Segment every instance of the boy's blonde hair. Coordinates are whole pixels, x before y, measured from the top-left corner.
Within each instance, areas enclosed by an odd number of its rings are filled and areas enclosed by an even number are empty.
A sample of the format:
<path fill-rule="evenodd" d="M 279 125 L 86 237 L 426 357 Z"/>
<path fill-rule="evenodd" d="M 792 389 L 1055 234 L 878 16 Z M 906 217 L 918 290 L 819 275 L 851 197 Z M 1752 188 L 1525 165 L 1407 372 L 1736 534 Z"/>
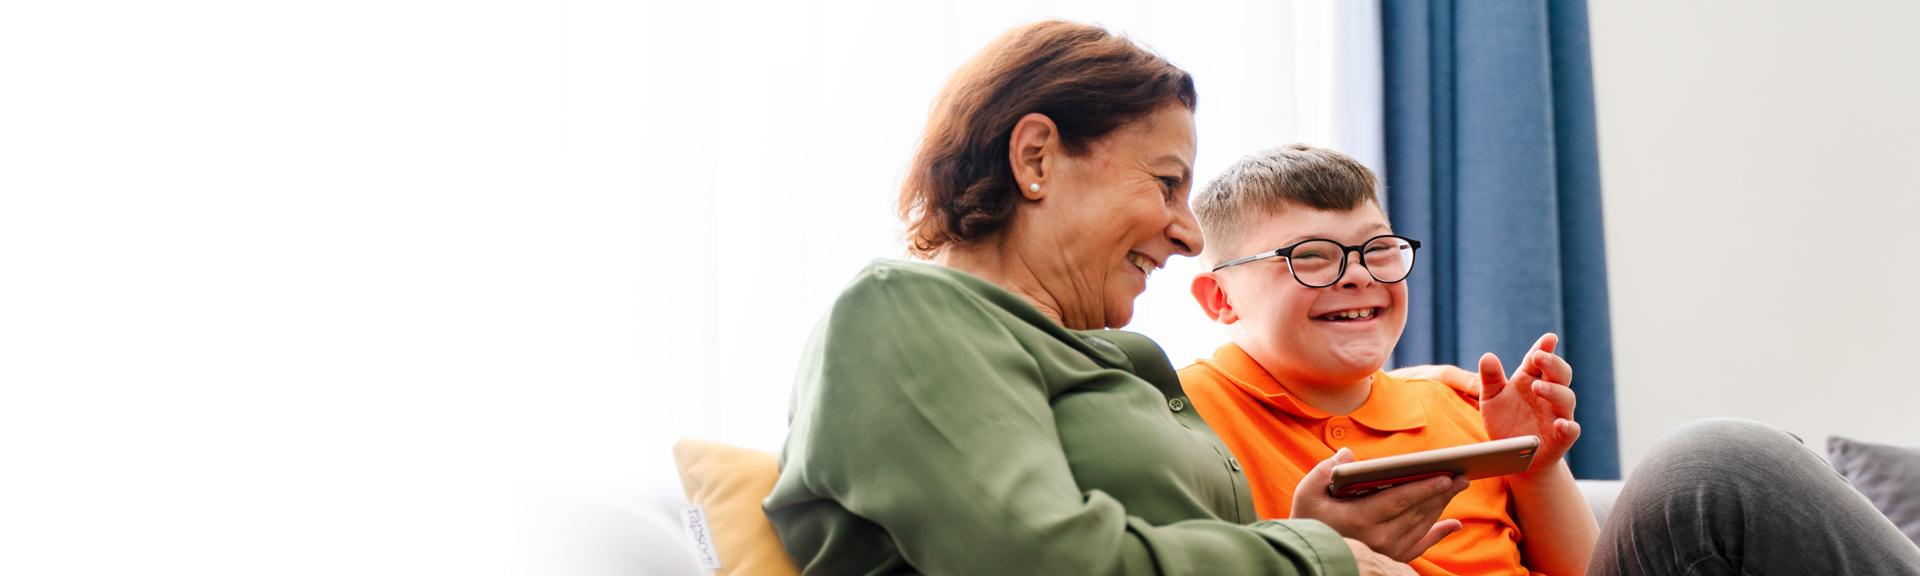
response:
<path fill-rule="evenodd" d="M 1245 235 L 1262 219 L 1276 216 L 1289 207 L 1303 207 L 1325 211 L 1349 211 L 1371 202 L 1377 207 L 1378 180 L 1372 171 L 1351 157 L 1333 150 L 1301 144 L 1291 144 L 1253 154 L 1241 159 L 1211 181 L 1193 200 L 1193 211 L 1207 241 L 1201 259 L 1207 267 L 1245 254 L 1233 253 Z"/>

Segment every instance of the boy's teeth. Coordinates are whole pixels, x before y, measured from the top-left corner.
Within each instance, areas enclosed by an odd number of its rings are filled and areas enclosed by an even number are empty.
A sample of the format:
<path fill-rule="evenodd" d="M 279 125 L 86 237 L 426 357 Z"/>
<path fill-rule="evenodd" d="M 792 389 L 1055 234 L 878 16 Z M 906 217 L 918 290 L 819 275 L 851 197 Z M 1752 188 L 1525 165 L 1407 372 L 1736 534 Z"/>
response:
<path fill-rule="evenodd" d="M 1350 320 L 1354 319 L 1367 318 L 1374 316 L 1376 312 L 1376 308 L 1365 308 L 1363 309 L 1358 309 L 1334 312 L 1323 316 L 1322 318 L 1329 319 L 1346 319 Z"/>

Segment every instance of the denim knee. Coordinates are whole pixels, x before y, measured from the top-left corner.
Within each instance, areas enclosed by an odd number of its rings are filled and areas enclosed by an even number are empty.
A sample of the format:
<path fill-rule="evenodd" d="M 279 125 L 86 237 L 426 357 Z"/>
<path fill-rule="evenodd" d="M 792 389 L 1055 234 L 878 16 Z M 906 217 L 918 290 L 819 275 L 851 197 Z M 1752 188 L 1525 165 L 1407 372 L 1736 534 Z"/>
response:
<path fill-rule="evenodd" d="M 1813 463 L 1825 464 L 1793 435 L 1780 429 L 1755 421 L 1737 418 L 1708 418 L 1687 423 L 1677 428 L 1658 443 L 1642 463 L 1641 469 L 1665 477 L 1663 481 L 1690 484 L 1736 484 L 1757 479 L 1753 475 L 1770 476 L 1778 474 L 1802 473 Z"/>

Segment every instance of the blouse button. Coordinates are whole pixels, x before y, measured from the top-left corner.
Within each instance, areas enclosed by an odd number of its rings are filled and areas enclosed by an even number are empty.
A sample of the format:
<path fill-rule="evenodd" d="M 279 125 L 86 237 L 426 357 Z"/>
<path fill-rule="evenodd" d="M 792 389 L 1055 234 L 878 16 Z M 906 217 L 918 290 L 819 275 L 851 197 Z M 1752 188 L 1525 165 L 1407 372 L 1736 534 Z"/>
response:
<path fill-rule="evenodd" d="M 1241 472 L 1241 466 L 1237 459 L 1233 457 L 1228 457 L 1227 462 L 1228 466 L 1232 471 L 1237 472 Z"/>
<path fill-rule="evenodd" d="M 1186 406 L 1185 399 L 1176 397 L 1168 400 L 1168 407 L 1174 412 L 1182 412 Z"/>

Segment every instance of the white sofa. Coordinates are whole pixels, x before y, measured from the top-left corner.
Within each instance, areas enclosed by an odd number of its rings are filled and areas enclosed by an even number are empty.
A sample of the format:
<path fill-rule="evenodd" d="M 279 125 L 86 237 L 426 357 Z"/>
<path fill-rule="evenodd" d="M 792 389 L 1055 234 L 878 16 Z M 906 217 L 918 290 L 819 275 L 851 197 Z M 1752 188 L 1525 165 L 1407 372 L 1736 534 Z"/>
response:
<path fill-rule="evenodd" d="M 679 495 L 654 494 L 643 500 L 651 505 L 626 508 L 623 513 L 602 518 L 579 536 L 586 537 L 577 552 L 595 556 L 577 564 L 592 571 L 571 573 L 595 576 L 634 575 L 671 576 L 699 576 L 703 572 L 697 567 L 678 519 L 678 510 L 686 504 Z M 1582 480 L 1578 484 L 1598 520 L 1603 524 L 1620 492 L 1623 482 Z"/>

